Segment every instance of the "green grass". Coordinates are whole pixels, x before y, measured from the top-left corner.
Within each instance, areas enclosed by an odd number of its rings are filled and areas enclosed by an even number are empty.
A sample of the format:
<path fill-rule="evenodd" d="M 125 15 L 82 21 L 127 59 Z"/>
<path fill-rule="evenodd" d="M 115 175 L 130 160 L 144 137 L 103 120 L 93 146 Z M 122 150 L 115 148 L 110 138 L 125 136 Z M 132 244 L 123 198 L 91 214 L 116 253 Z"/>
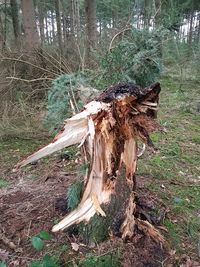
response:
<path fill-rule="evenodd" d="M 165 205 L 170 209 L 164 224 L 168 230 L 167 239 L 171 248 L 176 249 L 178 253 L 191 253 L 197 257 L 197 246 L 199 238 L 200 228 L 200 174 L 199 170 L 200 164 L 200 140 L 199 136 L 200 128 L 200 113 L 198 107 L 199 102 L 198 93 L 200 89 L 200 85 L 193 83 L 183 85 L 180 92 L 178 83 L 171 82 L 167 79 L 162 81 L 162 87 L 159 117 L 160 123 L 167 129 L 168 133 L 164 136 L 159 133 L 152 134 L 152 139 L 159 149 L 160 153 L 155 155 L 148 151 L 138 162 L 138 169 L 137 174 L 144 175 L 150 174 L 153 180 L 148 188 L 157 193 L 160 198 L 164 201 Z M 160 187 L 163 183 L 165 188 Z"/>

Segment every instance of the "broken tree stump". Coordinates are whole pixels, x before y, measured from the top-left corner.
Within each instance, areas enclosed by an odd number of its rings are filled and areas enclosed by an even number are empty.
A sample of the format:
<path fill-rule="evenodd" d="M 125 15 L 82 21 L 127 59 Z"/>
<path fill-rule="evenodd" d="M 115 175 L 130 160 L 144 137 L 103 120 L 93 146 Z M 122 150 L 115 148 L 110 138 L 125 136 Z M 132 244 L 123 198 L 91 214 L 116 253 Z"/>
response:
<path fill-rule="evenodd" d="M 156 149 L 150 138 L 149 133 L 157 130 L 163 132 L 163 128 L 156 122 L 157 108 L 161 88 L 159 83 L 155 83 L 148 87 L 143 89 L 132 83 L 121 83 L 104 90 L 97 99 L 88 103 L 81 112 L 65 120 L 65 125 L 61 132 L 56 135 L 53 141 L 16 165 L 16 167 L 24 166 L 29 163 L 63 148 L 80 143 L 79 147 L 84 145 L 85 156 L 89 164 L 84 181 L 84 188 L 81 200 L 77 208 L 72 211 L 57 224 L 53 227 L 52 231 L 55 232 L 63 230 L 82 221 L 88 223 L 87 230 L 89 242 L 94 241 L 102 241 L 110 233 L 120 236 L 124 239 L 131 238 L 134 234 L 134 229 L 136 228 L 155 239 L 162 242 L 163 238 L 155 228 L 147 222 L 135 217 L 136 208 L 135 197 L 135 176 L 137 156 L 137 139 L 139 138 L 156 153 Z"/>

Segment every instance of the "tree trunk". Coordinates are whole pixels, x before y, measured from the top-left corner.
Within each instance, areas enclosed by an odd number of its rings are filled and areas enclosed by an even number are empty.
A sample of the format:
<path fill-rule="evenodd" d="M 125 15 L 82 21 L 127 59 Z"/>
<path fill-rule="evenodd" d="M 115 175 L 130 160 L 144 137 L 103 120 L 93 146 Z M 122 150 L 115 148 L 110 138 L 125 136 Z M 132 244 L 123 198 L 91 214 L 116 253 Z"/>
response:
<path fill-rule="evenodd" d="M 161 22 L 161 10 L 162 4 L 161 0 L 154 0 L 154 13 L 155 11 L 154 15 L 154 19 L 155 27 L 159 27 Z M 158 34 L 157 39 L 156 37 L 157 41 L 157 45 L 158 49 L 157 47 L 159 57 L 162 57 L 162 39 L 161 35 Z"/>
<path fill-rule="evenodd" d="M 72 13 L 73 21 L 72 19 L 73 23 L 73 28 L 76 29 L 76 33 L 78 38 L 80 37 L 81 33 L 80 17 L 80 5 L 79 0 L 73 0 L 71 1 L 72 9 Z"/>
<path fill-rule="evenodd" d="M 53 38 L 52 42 L 54 42 L 55 38 L 55 32 L 54 19 L 54 14 L 52 10 L 51 12 L 51 19 L 52 33 L 52 40 Z"/>
<path fill-rule="evenodd" d="M 67 44 L 67 25 L 66 24 L 67 20 L 65 14 L 63 14 L 62 19 L 62 23 L 63 33 L 63 37 L 64 43 L 63 41 L 64 44 L 64 48 L 66 48 Z"/>
<path fill-rule="evenodd" d="M 20 31 L 19 20 L 18 9 L 18 5 L 16 0 L 10 0 L 11 10 L 11 14 L 12 18 L 13 28 L 15 40 L 15 47 L 18 48 L 20 47 Z"/>
<path fill-rule="evenodd" d="M 3 31 L 3 39 L 2 46 L 3 44 L 2 49 L 2 50 L 7 48 L 7 18 L 8 20 L 7 16 L 8 18 L 7 9 L 7 0 L 5 0 L 4 5 L 5 12 L 4 15 L 5 15 L 4 18 L 4 26 L 2 27 Z"/>
<path fill-rule="evenodd" d="M 6 46 L 6 42 L 4 32 L 4 27 L 1 15 L 0 13 L 0 39 L 2 52 L 5 52 Z"/>
<path fill-rule="evenodd" d="M 33 5 L 33 0 L 21 0 L 22 6 L 22 12 L 24 25 L 25 37 L 25 47 L 26 51 L 30 53 L 34 51 L 36 49 L 40 48 L 40 42 L 36 24 L 35 14 L 34 3 Z"/>
<path fill-rule="evenodd" d="M 48 44 L 52 43 L 50 41 L 49 29 L 48 24 L 47 14 L 45 17 L 45 23 L 46 35 L 46 39 Z"/>
<path fill-rule="evenodd" d="M 144 10 L 143 20 L 144 22 L 144 28 L 148 30 L 149 30 L 149 19 L 150 15 L 149 15 L 151 11 L 150 12 L 150 7 L 148 5 L 148 1 L 146 0 L 144 0 L 144 8 L 143 6 Z"/>
<path fill-rule="evenodd" d="M 96 45 L 96 1 L 94 0 L 85 0 L 85 9 L 86 15 L 87 33 L 87 55 L 90 62 L 91 60 L 91 51 Z"/>
<path fill-rule="evenodd" d="M 192 46 L 193 33 L 193 29 L 194 13 L 194 0 L 192 0 L 191 9 L 190 16 L 189 31 L 188 40 L 189 48 L 190 52 L 192 48 L 191 46 Z"/>
<path fill-rule="evenodd" d="M 85 177 L 84 189 L 81 200 L 77 208 L 72 211 L 57 224 L 53 227 L 52 231 L 55 232 L 66 229 L 72 225 L 82 222 L 90 222 L 83 228 L 83 232 L 85 239 L 89 243 L 93 241 L 102 241 L 107 237 L 109 233 L 120 236 L 124 239 L 130 238 L 135 234 L 134 229 L 138 229 L 156 240 L 163 241 L 163 237 L 159 233 L 150 223 L 141 220 L 135 200 L 135 175 L 137 156 L 137 139 L 138 137 L 154 151 L 156 150 L 149 136 L 150 132 L 157 130 L 163 131 L 163 129 L 156 121 L 157 106 L 160 89 L 159 83 L 154 84 L 147 88 L 143 89 L 131 83 L 124 83 L 112 87 L 104 91 L 95 102 L 93 101 L 84 106 L 83 110 L 65 121 L 65 126 L 52 142 L 24 160 L 18 163 L 16 167 L 23 166 L 53 152 L 80 142 L 85 147 L 86 155 L 90 164 Z"/>
<path fill-rule="evenodd" d="M 198 27 L 197 40 L 198 44 L 200 44 L 200 13 L 198 16 L 198 20 L 199 24 L 198 22 Z"/>
<path fill-rule="evenodd" d="M 42 45 L 46 44 L 45 43 L 45 39 L 44 28 L 45 27 L 44 24 L 44 12 L 43 3 L 39 1 L 38 4 L 39 21 L 40 37 Z"/>
<path fill-rule="evenodd" d="M 74 3 L 73 5 L 74 1 L 75 0 L 71 0 L 70 3 L 70 34 L 73 40 L 74 36 L 75 38 L 75 34 L 74 23 L 75 23 L 74 20 Z"/>
<path fill-rule="evenodd" d="M 77 25 L 77 37 L 80 38 L 81 34 L 81 28 L 80 13 L 80 0 L 76 0 L 75 3 L 76 1 L 76 11 Z"/>
<path fill-rule="evenodd" d="M 63 49 L 62 34 L 61 21 L 60 6 L 60 0 L 55 0 L 55 5 L 56 19 L 57 31 L 57 35 L 59 47 L 61 54 L 63 53 Z"/>

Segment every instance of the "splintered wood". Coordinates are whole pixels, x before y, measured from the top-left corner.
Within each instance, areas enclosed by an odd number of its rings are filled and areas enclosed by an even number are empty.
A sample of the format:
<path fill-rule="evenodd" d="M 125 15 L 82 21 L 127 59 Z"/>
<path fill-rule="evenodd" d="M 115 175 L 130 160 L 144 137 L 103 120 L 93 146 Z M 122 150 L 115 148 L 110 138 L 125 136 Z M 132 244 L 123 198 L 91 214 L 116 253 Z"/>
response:
<path fill-rule="evenodd" d="M 62 131 L 57 135 L 53 141 L 16 165 L 16 167 L 23 166 L 38 159 L 61 149 L 78 143 L 84 146 L 89 164 L 88 170 L 85 179 L 85 187 L 83 191 L 82 198 L 77 208 L 72 211 L 57 224 L 53 227 L 52 232 L 63 230 L 72 225 L 80 223 L 81 221 L 88 222 L 96 213 L 100 216 L 107 216 L 106 207 L 109 207 L 110 203 L 118 199 L 118 206 L 112 205 L 115 211 L 113 223 L 119 214 L 123 213 L 122 220 L 119 230 L 123 239 L 130 238 L 134 235 L 134 226 L 137 225 L 138 229 L 144 230 L 155 239 L 163 240 L 157 230 L 151 225 L 147 223 L 142 223 L 140 219 L 134 217 L 136 206 L 134 198 L 135 182 L 135 175 L 137 156 L 137 139 L 139 138 L 155 152 L 156 149 L 150 138 L 149 133 L 157 130 L 165 131 L 156 121 L 157 108 L 160 90 L 160 84 L 156 83 L 144 89 L 131 83 L 122 83 L 104 90 L 96 100 L 86 104 L 81 112 L 65 120 L 65 125 Z M 121 199 L 121 205 L 119 205 L 119 199 Z M 112 224 L 109 225 L 112 232 Z"/>

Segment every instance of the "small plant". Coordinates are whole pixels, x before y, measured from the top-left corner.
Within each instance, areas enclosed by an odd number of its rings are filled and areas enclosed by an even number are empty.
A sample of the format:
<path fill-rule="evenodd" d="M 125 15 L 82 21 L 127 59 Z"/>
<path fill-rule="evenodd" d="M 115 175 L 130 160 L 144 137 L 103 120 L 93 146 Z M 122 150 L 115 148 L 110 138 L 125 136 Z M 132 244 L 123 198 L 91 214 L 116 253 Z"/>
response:
<path fill-rule="evenodd" d="M 39 237 L 45 240 L 51 240 L 51 236 L 48 231 L 43 230 L 39 232 L 38 235 Z"/>
<path fill-rule="evenodd" d="M 44 230 L 40 231 L 36 236 L 32 236 L 30 239 L 32 246 L 38 251 L 39 251 L 43 250 L 44 244 L 43 240 L 51 240 L 51 235 L 49 234 L 50 233 Z"/>
<path fill-rule="evenodd" d="M 39 261 L 35 261 L 30 264 L 30 267 L 45 267 L 43 266 L 48 267 L 58 267 L 60 266 L 59 261 L 59 259 L 55 257 L 51 256 L 48 254 L 46 254 L 43 258 L 43 259 Z"/>
<path fill-rule="evenodd" d="M 32 245 L 37 251 L 41 251 L 42 250 L 44 245 L 42 239 L 38 237 L 34 236 L 33 235 L 30 239 Z"/>
<path fill-rule="evenodd" d="M 0 180 L 0 187 L 8 187 L 9 185 L 9 183 L 3 180 Z"/>
<path fill-rule="evenodd" d="M 81 193 L 83 185 L 84 184 L 80 181 L 75 182 L 71 187 L 70 187 L 68 192 L 67 193 L 67 200 L 68 206 L 71 210 L 72 209 L 76 208 L 78 204 L 80 201 Z"/>

